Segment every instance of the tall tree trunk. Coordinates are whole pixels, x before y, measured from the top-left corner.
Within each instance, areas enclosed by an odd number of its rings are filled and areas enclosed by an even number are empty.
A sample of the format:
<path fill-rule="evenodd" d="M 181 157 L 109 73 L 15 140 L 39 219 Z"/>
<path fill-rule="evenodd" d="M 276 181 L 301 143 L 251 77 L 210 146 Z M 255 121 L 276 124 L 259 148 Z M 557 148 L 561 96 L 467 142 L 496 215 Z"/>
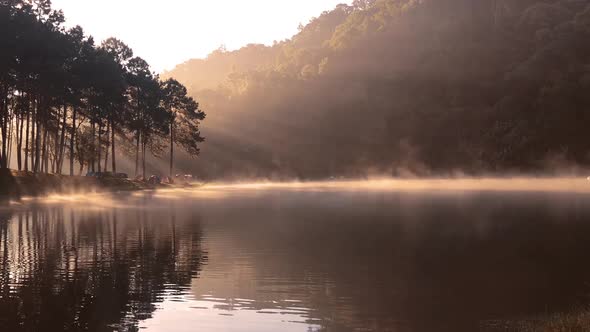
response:
<path fill-rule="evenodd" d="M 8 169 L 11 165 L 13 147 L 14 135 L 14 123 L 12 114 L 10 114 L 8 118 L 8 133 L 7 156 L 6 165 Z M 11 108 L 11 111 L 14 110 L 14 103 Z"/>
<path fill-rule="evenodd" d="M 70 136 L 70 176 L 74 176 L 74 148 L 76 132 L 76 120 L 77 110 L 75 106 L 74 105 L 72 112 L 72 126 Z"/>
<path fill-rule="evenodd" d="M 56 119 L 57 119 L 56 123 L 56 127 L 53 133 L 53 139 L 54 143 L 53 150 L 53 156 L 51 164 L 52 173 L 57 173 L 57 169 L 59 160 L 59 148 L 60 150 L 59 141 L 60 125 L 59 121 L 60 117 L 59 109 L 58 108 L 58 113 Z"/>
<path fill-rule="evenodd" d="M 145 139 L 143 139 L 142 148 L 142 173 L 145 180 L 146 177 L 146 143 Z"/>
<path fill-rule="evenodd" d="M 30 171 L 35 172 L 34 159 L 35 161 L 35 154 L 36 132 L 36 102 L 35 105 L 32 111 L 31 118 L 31 123 L 30 144 L 30 149 L 29 153 L 30 157 Z"/>
<path fill-rule="evenodd" d="M 29 156 L 30 128 L 30 105 L 29 103 L 29 108 L 27 109 L 26 124 L 25 150 L 24 157 L 24 168 L 25 172 L 29 172 L 29 166 L 28 168 L 29 162 Z"/>
<path fill-rule="evenodd" d="M 36 173 L 40 171 L 41 165 L 41 134 L 40 121 L 41 123 L 40 116 L 40 109 L 39 104 L 42 104 L 42 102 L 38 102 L 36 113 L 36 120 L 35 118 L 36 126 L 36 131 L 35 136 L 36 134 L 35 143 L 35 161 L 34 165 L 35 165 L 34 169 Z"/>
<path fill-rule="evenodd" d="M 136 156 L 135 174 L 136 176 L 138 175 L 139 159 L 139 153 L 141 133 L 141 129 L 138 129 L 137 132 Z M 137 112 L 136 116 L 139 123 L 139 126 L 141 126 L 141 95 L 139 87 L 138 87 L 136 91 L 137 107 L 136 112 Z M 146 180 L 145 177 L 145 173 L 144 176 L 144 180 Z"/>
<path fill-rule="evenodd" d="M 174 125 L 173 120 L 170 125 L 170 178 L 173 179 L 174 177 Z"/>
<path fill-rule="evenodd" d="M 48 173 L 48 157 L 49 151 L 48 146 L 49 148 L 48 139 L 49 138 L 48 134 L 49 130 L 45 124 L 43 127 L 42 155 L 41 162 L 41 172 Z"/>
<path fill-rule="evenodd" d="M 140 152 L 139 147 L 140 149 L 140 140 L 141 134 L 138 130 L 136 144 L 136 152 L 135 171 L 135 176 L 138 176 L 139 158 Z"/>
<path fill-rule="evenodd" d="M 113 119 L 111 117 L 111 140 L 112 166 L 112 172 L 114 173 L 118 172 L 116 170 L 116 164 L 115 145 L 115 124 Z"/>
<path fill-rule="evenodd" d="M 33 111 L 31 120 L 32 124 L 31 129 L 31 149 L 30 153 L 31 161 L 30 160 L 31 166 L 31 171 L 36 173 L 35 166 L 36 144 L 37 134 L 36 136 L 37 130 L 37 110 L 38 100 L 36 100 L 35 103 Z"/>
<path fill-rule="evenodd" d="M 37 130 L 38 122 L 37 124 L 38 103 L 38 99 L 35 104 L 35 108 L 32 115 L 31 142 L 31 169 L 35 174 L 36 172 L 36 164 L 35 166 L 36 161 L 37 147 L 36 149 L 37 143 Z"/>
<path fill-rule="evenodd" d="M 40 128 L 41 132 L 40 145 L 40 152 L 39 165 L 39 169 L 40 173 L 43 173 L 44 171 L 45 150 L 46 147 L 45 142 L 46 135 L 44 134 L 47 132 L 45 126 L 41 127 Z"/>
<path fill-rule="evenodd" d="M 22 150 L 23 136 L 24 116 L 25 115 L 21 114 L 20 119 L 19 133 L 18 137 L 17 152 L 17 156 L 18 170 L 22 172 Z"/>
<path fill-rule="evenodd" d="M 59 137 L 60 133 L 59 128 L 59 123 L 58 121 L 58 126 L 53 134 L 54 134 L 53 141 L 54 141 L 53 152 L 53 157 L 51 161 L 52 173 L 56 174 L 58 173 L 59 159 Z"/>
<path fill-rule="evenodd" d="M 20 135 L 20 127 L 21 123 L 19 115 L 15 113 L 13 116 L 14 116 L 13 130 L 14 130 L 13 134 L 13 138 L 12 140 L 15 147 L 14 151 L 16 154 L 16 170 L 20 170 L 19 154 L 21 153 L 19 151 L 20 147 L 19 143 Z"/>
<path fill-rule="evenodd" d="M 96 145 L 97 147 L 97 166 L 99 174 L 102 171 L 101 166 L 101 160 L 102 140 L 102 125 L 99 121 L 98 126 L 98 144 Z"/>
<path fill-rule="evenodd" d="M 96 172 L 95 165 L 95 154 L 96 150 L 95 133 L 95 124 L 93 120 L 92 123 L 92 146 L 94 151 L 91 152 L 93 152 L 91 155 L 91 170 L 92 172 Z"/>
<path fill-rule="evenodd" d="M 1 109 L 2 113 L 0 117 L 1 125 L 2 146 L 1 149 L 2 149 L 0 157 L 0 168 L 7 169 L 7 158 L 8 158 L 7 154 L 8 132 L 8 124 L 9 120 L 8 113 L 8 97 L 6 93 L 3 97 L 4 98 Z"/>
<path fill-rule="evenodd" d="M 44 173 L 48 174 L 49 172 L 49 161 L 51 152 L 50 149 L 50 141 L 52 138 L 50 134 L 50 130 L 46 127 L 44 130 L 44 138 L 43 161 L 43 169 Z"/>
<path fill-rule="evenodd" d="M 67 106 L 68 105 L 64 104 L 64 111 L 62 121 L 61 134 L 58 152 L 59 150 L 59 155 L 57 158 L 58 162 L 57 169 L 57 173 L 62 174 L 65 146 L 65 136 L 67 124 Z"/>
<path fill-rule="evenodd" d="M 106 173 L 108 170 L 108 160 L 109 156 L 110 140 L 110 121 L 107 121 L 107 126 L 105 136 L 106 141 L 105 148 L 104 170 Z"/>

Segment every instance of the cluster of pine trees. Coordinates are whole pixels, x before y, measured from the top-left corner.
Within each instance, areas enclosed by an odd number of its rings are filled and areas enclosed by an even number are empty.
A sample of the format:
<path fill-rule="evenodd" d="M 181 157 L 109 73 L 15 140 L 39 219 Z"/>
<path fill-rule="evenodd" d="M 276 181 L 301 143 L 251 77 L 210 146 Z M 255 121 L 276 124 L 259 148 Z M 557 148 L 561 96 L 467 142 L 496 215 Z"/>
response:
<path fill-rule="evenodd" d="M 117 151 L 122 150 L 135 157 L 135 174 L 146 174 L 146 153 L 161 156 L 169 148 L 171 175 L 174 167 L 174 146 L 180 146 L 192 156 L 199 155 L 199 145 L 203 140 L 198 125 L 206 117 L 196 101 L 187 95 L 187 89 L 175 79 L 162 80 L 152 72 L 146 61 L 133 55 L 133 50 L 116 38 L 107 39 L 99 45 L 78 26 L 70 29 L 65 29 L 63 12 L 51 9 L 51 0 L 1 0 L 0 5 L 0 118 L 1 136 L 0 167 L 6 169 L 12 164 L 22 171 L 62 173 L 69 162 L 69 174 L 73 175 L 86 169 L 93 172 L 117 171 Z"/>

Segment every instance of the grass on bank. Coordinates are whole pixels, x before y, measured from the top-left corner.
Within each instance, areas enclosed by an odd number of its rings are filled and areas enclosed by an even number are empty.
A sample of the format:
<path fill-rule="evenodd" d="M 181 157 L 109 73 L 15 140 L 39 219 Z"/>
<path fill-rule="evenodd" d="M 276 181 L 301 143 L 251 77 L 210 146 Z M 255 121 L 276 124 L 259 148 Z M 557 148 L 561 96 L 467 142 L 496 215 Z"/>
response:
<path fill-rule="evenodd" d="M 80 176 L 73 176 L 53 174 L 35 174 L 31 172 L 8 170 L 0 170 L 0 196 L 18 197 L 25 196 L 36 196 L 49 193 L 54 193 L 98 191 L 130 191 L 146 189 L 150 189 L 154 187 L 146 183 L 134 181 L 128 179 L 112 178 L 100 178 Z"/>
<path fill-rule="evenodd" d="M 511 321 L 497 321 L 484 324 L 483 332 L 590 332 L 590 309 L 580 309 L 567 313 L 560 313 L 534 319 Z"/>

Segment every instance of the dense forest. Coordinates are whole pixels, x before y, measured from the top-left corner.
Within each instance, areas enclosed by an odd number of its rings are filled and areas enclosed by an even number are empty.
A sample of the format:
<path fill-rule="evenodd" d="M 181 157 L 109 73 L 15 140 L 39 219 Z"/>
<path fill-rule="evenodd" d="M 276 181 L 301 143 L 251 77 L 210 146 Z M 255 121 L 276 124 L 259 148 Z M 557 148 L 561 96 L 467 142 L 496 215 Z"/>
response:
<path fill-rule="evenodd" d="M 206 117 L 197 102 L 187 94 L 187 88 L 172 78 L 162 80 L 152 72 L 146 61 L 133 55 L 133 51 L 121 41 L 111 37 L 99 45 L 78 26 L 70 29 L 64 27 L 63 12 L 52 10 L 50 0 L 1 0 L 0 5 L 0 119 L 1 137 L 0 168 L 12 167 L 29 172 L 62 173 L 69 161 L 69 175 L 81 173 L 86 169 L 91 172 L 117 172 L 117 156 L 130 160 L 135 159 L 135 174 L 146 176 L 146 156 L 169 156 L 170 175 L 174 173 L 174 148 L 179 145 L 191 157 L 199 154 L 199 144 L 203 141 L 198 124 Z"/>
<path fill-rule="evenodd" d="M 209 140 L 197 165 L 203 175 L 211 177 L 230 177 L 319 178 L 336 176 L 473 174 L 515 172 L 549 172 L 588 165 L 590 142 L 590 22 L 590 0 L 358 0 L 350 5 L 343 4 L 314 18 L 289 40 L 275 42 L 273 46 L 249 45 L 237 51 L 227 51 L 223 47 L 201 60 L 189 60 L 162 77 L 176 77 L 205 108 L 213 110 L 202 130 Z"/>

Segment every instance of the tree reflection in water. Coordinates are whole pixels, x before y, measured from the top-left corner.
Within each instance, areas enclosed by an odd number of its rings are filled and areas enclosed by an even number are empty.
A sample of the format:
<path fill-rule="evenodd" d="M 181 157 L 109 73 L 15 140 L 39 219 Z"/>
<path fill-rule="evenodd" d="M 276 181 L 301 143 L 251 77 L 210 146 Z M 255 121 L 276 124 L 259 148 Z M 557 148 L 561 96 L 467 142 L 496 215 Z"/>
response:
<path fill-rule="evenodd" d="M 512 192 L 452 193 L 367 192 L 267 189 L 230 189 L 230 195 L 217 191 L 146 192 L 105 197 L 52 197 L 9 205 L 0 214 L 0 331 L 137 331 L 246 331 L 324 331 L 471 332 L 497 321 L 567 311 L 578 306 L 588 307 L 590 267 L 584 263 L 590 251 L 590 198 L 589 194 Z"/>
<path fill-rule="evenodd" d="M 200 270 L 204 257 L 201 247 L 201 231 L 199 222 L 177 223 L 173 214 L 168 220 L 149 220 L 143 211 L 81 211 L 68 207 L 59 206 L 12 212 L 0 212 L 0 331 L 137 331 L 138 322 L 150 317 L 165 294 L 182 294 L 190 288 L 191 280 Z"/>

